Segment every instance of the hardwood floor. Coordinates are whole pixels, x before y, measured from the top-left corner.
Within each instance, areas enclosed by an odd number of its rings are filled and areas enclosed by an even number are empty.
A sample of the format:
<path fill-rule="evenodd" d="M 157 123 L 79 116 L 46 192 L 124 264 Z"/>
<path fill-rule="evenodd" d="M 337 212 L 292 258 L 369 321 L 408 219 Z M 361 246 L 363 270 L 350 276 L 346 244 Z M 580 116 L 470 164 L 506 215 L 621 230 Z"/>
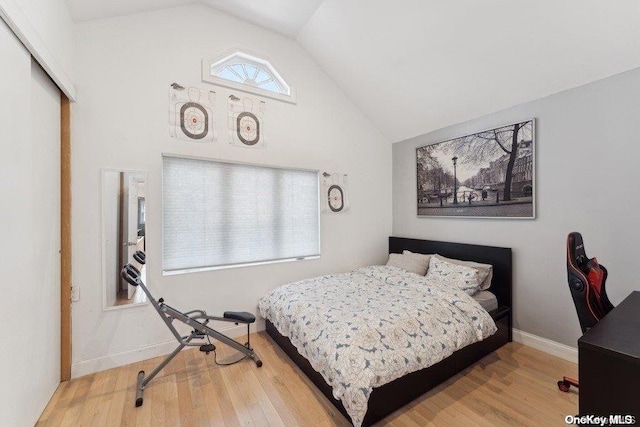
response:
<path fill-rule="evenodd" d="M 243 361 L 233 366 L 219 367 L 213 362 L 213 353 L 207 356 L 196 349 L 182 351 L 147 387 L 144 394 L 144 405 L 138 409 L 134 405 L 137 372 L 142 369 L 149 373 L 163 358 L 157 358 L 71 380 L 60 385 L 38 421 L 37 426 L 306 426 L 346 426 L 351 425 L 298 369 L 265 333 L 252 334 L 252 344 L 265 364 L 258 369 L 252 361 Z M 400 426 L 512 426 L 519 425 L 542 426 L 564 426 L 564 416 L 577 413 L 577 394 L 575 390 L 565 393 L 558 391 L 556 381 L 564 375 L 577 376 L 577 365 L 512 342 L 384 419 L 379 425 Z M 230 361 L 236 356 L 231 349 L 218 350 L 219 362 Z"/>

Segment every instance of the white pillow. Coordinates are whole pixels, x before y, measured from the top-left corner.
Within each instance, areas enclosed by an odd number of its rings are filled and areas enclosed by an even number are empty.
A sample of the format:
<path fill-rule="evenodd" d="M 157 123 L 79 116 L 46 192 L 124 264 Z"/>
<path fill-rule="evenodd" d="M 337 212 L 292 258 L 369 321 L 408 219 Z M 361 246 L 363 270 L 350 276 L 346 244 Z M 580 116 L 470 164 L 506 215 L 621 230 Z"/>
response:
<path fill-rule="evenodd" d="M 489 264 L 484 264 L 471 261 L 466 261 L 448 258 L 438 254 L 436 254 L 433 256 L 439 259 L 439 260 L 448 262 L 453 264 L 465 266 L 473 268 L 478 270 L 479 279 L 480 285 L 479 290 L 487 290 L 491 285 L 493 274 L 493 266 Z"/>
<path fill-rule="evenodd" d="M 435 256 L 431 258 L 428 272 L 426 276 L 427 280 L 444 280 L 453 284 L 470 295 L 475 294 L 479 289 L 481 282 L 479 279 L 479 271 L 474 268 L 456 264 L 441 260 Z"/>
<path fill-rule="evenodd" d="M 388 261 L 386 265 L 390 266 L 394 266 L 402 269 L 409 272 L 424 276 L 429 265 L 425 265 L 424 261 L 410 255 L 391 253 L 389 257 Z"/>
<path fill-rule="evenodd" d="M 425 269 L 425 274 L 428 269 L 428 268 L 430 262 L 431 254 L 426 254 L 414 253 L 410 251 L 406 250 L 404 250 L 402 255 L 406 255 L 414 257 L 415 259 L 419 260 L 424 263 Z"/>

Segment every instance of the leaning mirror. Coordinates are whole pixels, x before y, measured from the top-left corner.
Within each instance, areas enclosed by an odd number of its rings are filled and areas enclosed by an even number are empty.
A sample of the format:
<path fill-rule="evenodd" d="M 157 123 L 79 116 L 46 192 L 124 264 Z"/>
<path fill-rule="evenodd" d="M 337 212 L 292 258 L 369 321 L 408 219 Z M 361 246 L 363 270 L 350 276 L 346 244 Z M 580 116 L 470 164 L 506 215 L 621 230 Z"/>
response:
<path fill-rule="evenodd" d="M 104 299 L 104 308 L 109 309 L 134 306 L 140 304 L 146 303 L 146 297 L 142 291 L 129 284 L 120 277 L 120 271 L 125 264 L 131 263 L 141 271 L 143 282 L 146 277 L 146 266 L 138 263 L 132 257 L 137 250 L 147 251 L 146 226 L 147 213 L 145 200 L 147 176 L 146 172 L 138 171 L 110 170 L 102 170 L 102 229 L 103 251 L 102 268 Z"/>

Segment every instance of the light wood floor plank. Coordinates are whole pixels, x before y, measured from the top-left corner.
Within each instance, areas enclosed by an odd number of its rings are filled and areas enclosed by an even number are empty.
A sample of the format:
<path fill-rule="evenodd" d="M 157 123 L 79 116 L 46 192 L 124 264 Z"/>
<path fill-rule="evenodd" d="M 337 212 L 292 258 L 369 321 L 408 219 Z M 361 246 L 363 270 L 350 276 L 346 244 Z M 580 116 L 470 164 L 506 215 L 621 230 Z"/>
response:
<path fill-rule="evenodd" d="M 67 426 L 78 425 L 78 420 L 84 405 L 87 401 L 87 397 L 91 386 L 94 381 L 94 379 L 97 374 L 91 374 L 78 379 L 79 383 L 66 409 L 65 414 L 60 423 L 63 426 Z"/>
<path fill-rule="evenodd" d="M 100 410 L 103 405 L 101 403 L 103 391 L 106 383 L 108 382 L 110 375 L 105 372 L 99 372 L 94 375 L 94 379 L 81 405 L 77 421 L 77 425 L 90 426 L 95 425 L 100 418 Z"/>
<path fill-rule="evenodd" d="M 195 426 L 195 419 L 196 417 L 192 408 L 192 396 L 188 378 L 189 374 L 187 367 L 187 360 L 190 360 L 195 350 L 193 349 L 183 352 L 182 357 L 176 357 L 172 362 L 179 366 L 179 370 L 176 374 L 178 403 L 179 417 L 180 417 L 181 425 L 188 426 Z M 149 386 L 153 386 L 153 383 L 149 383 Z"/>
<path fill-rule="evenodd" d="M 91 425 L 95 427 L 105 427 L 107 424 L 109 414 L 111 406 L 113 403 L 113 399 L 105 399 L 103 398 L 114 394 L 117 385 L 118 375 L 113 375 L 108 371 L 104 371 L 105 376 L 104 385 L 100 393 L 96 398 L 97 406 L 96 411 L 91 420 L 92 424 Z"/>
<path fill-rule="evenodd" d="M 165 409 L 165 392 L 166 388 L 165 386 L 168 381 L 167 375 L 163 375 L 160 377 L 156 377 L 157 382 L 154 387 L 149 387 L 147 392 L 150 396 L 149 409 L 150 407 L 150 425 L 154 427 L 160 427 L 171 426 L 171 424 L 166 424 Z M 151 370 L 156 367 L 154 363 L 150 368 Z"/>
<path fill-rule="evenodd" d="M 134 405 L 136 392 L 137 380 L 137 375 L 140 370 L 143 370 L 143 362 L 140 362 L 129 365 L 129 373 L 126 379 L 126 386 L 122 412 L 120 418 L 120 426 L 132 427 L 136 425 L 137 409 Z"/>
<path fill-rule="evenodd" d="M 180 425 L 180 417 L 178 405 L 178 392 L 175 373 L 165 377 L 166 381 L 164 385 L 164 413 L 166 425 L 171 426 L 176 426 Z"/>
<path fill-rule="evenodd" d="M 69 385 L 69 381 L 65 381 L 59 385 L 45 409 L 42 414 L 36 426 L 48 426 L 59 425 L 60 420 L 64 417 L 64 412 L 57 409 L 60 407 L 65 407 L 66 403 L 61 401 L 62 398 L 67 396 L 70 393 L 65 391 Z M 73 386 L 77 386 L 76 382 Z M 57 420 L 58 424 L 54 424 Z"/>
<path fill-rule="evenodd" d="M 131 383 L 131 376 L 134 375 L 131 365 L 124 367 L 108 370 L 109 373 L 117 378 L 115 387 L 112 393 L 105 400 L 109 401 L 109 407 L 106 419 L 106 427 L 115 427 L 120 426 L 120 420 L 124 410 L 126 395 Z"/>
<path fill-rule="evenodd" d="M 222 410 L 219 403 L 218 393 L 216 393 L 211 374 L 210 363 L 213 363 L 210 357 L 199 357 L 195 359 L 202 361 L 198 366 L 202 373 L 198 376 L 202 379 L 198 383 L 199 390 L 205 405 L 207 419 L 210 425 L 224 427 L 226 423 L 224 419 Z"/>
<path fill-rule="evenodd" d="M 191 411 L 193 418 L 193 424 L 197 426 L 207 426 L 211 425 L 207 415 L 206 404 L 203 393 L 200 386 L 205 381 L 207 376 L 202 374 L 207 371 L 202 363 L 202 365 L 197 362 L 203 361 L 199 350 L 192 350 L 185 354 L 187 374 L 187 382 L 189 389 L 191 407 Z"/>
<path fill-rule="evenodd" d="M 213 426 L 217 427 L 266 426 L 307 426 L 330 427 L 351 425 L 271 340 L 265 333 L 252 334 L 252 344 L 265 364 L 261 369 L 248 359 L 231 366 L 219 366 L 214 363 L 213 354 L 207 356 L 196 349 L 184 350 L 146 386 L 143 404 L 142 408 L 135 408 L 136 377 L 140 368 L 148 373 L 165 358 L 160 357 L 71 380 L 60 385 L 37 423 L 38 427 L 51 426 Z M 577 376 L 577 365 L 515 343 L 510 343 L 384 419 L 378 424 L 396 427 L 441 426 L 564 426 L 564 416 L 576 414 L 578 394 L 575 390 L 565 393 L 559 392 L 555 382 L 564 375 Z M 228 362 L 238 358 L 232 350 L 218 343 L 218 362 Z"/>

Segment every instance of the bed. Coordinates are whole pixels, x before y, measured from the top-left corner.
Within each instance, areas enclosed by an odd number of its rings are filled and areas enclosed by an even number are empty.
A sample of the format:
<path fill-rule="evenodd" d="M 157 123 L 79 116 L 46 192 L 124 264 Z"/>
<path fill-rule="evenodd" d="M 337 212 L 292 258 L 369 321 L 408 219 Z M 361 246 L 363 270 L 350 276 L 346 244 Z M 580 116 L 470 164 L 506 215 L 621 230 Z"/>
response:
<path fill-rule="evenodd" d="M 505 248 L 394 237 L 389 237 L 389 253 L 402 253 L 405 249 L 415 253 L 430 254 L 437 253 L 445 257 L 478 262 L 493 265 L 493 277 L 488 291 L 494 296 L 493 306 L 498 306 L 488 313 L 495 323 L 497 331 L 485 339 L 463 347 L 444 359 L 428 367 L 404 375 L 392 381 L 374 388 L 370 393 L 364 416 L 360 417 L 363 426 L 368 426 L 378 421 L 472 364 L 512 340 L 512 280 L 511 249 Z M 321 374 L 313 368 L 311 362 L 301 355 L 287 336 L 279 331 L 268 317 L 266 323 L 266 331 L 273 339 L 344 416 L 351 421 L 351 417 L 340 400 L 334 398 L 332 388 Z M 375 275 L 381 272 L 374 270 L 364 270 L 364 274 Z"/>

